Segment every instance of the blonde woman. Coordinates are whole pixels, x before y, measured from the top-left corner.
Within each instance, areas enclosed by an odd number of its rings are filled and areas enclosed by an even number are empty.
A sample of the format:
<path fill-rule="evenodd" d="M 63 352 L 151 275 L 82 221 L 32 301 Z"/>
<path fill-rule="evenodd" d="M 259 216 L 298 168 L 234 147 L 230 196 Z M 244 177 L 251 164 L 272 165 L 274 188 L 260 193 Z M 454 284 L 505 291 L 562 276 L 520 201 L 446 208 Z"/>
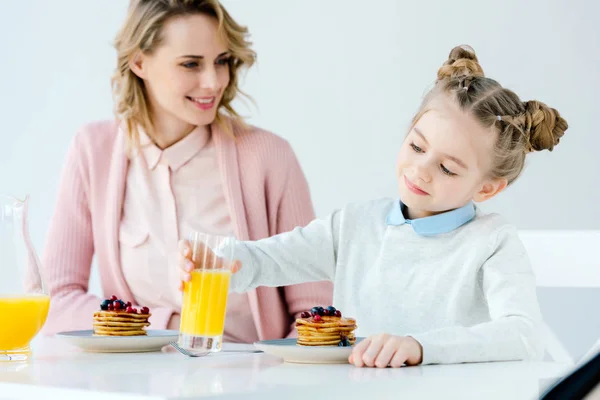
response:
<path fill-rule="evenodd" d="M 254 240 L 271 236 L 304 225 L 314 218 L 308 186 L 299 164 L 289 144 L 274 134 L 244 124 L 231 105 L 239 93 L 238 76 L 255 62 L 255 56 L 247 39 L 247 29 L 237 24 L 217 0 L 136 0 L 131 2 L 126 20 L 115 41 L 118 62 L 113 81 L 117 120 L 89 123 L 76 135 L 68 154 L 43 256 L 43 263 L 53 303 L 45 329 L 50 334 L 60 331 L 91 328 L 91 317 L 104 300 L 87 292 L 92 258 L 97 258 L 104 297 L 116 296 L 137 306 L 150 307 L 152 329 L 178 329 L 181 294 L 170 282 L 177 282 L 177 242 L 193 230 L 222 234 L 232 234 L 243 240 Z M 324 282 L 274 288 L 259 288 L 246 294 L 232 293 L 229 298 L 224 339 L 233 342 L 246 342 L 294 335 L 293 322 L 298 314 L 314 306 L 331 304 L 332 284 Z"/>

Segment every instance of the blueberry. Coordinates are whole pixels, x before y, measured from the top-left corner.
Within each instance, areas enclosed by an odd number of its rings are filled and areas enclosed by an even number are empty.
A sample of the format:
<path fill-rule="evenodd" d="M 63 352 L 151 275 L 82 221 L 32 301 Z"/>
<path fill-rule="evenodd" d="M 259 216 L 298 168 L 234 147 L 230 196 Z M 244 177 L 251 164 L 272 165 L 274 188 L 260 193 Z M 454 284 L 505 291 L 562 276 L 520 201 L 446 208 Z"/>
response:
<path fill-rule="evenodd" d="M 350 341 L 349 341 L 347 336 L 343 335 L 341 335 L 339 344 L 337 345 L 340 347 L 347 347 L 351 346 L 351 345 Z"/>
<path fill-rule="evenodd" d="M 319 313 L 319 309 L 318 307 L 314 307 L 311 309 L 311 313 L 313 314 L 317 314 Z"/>
<path fill-rule="evenodd" d="M 334 315 L 336 311 L 336 308 L 332 306 L 328 306 L 330 307 L 327 307 L 327 311 L 328 310 L 330 315 Z"/>
<path fill-rule="evenodd" d="M 112 302 L 111 301 L 106 299 L 101 303 L 101 308 L 104 310 L 108 308 L 108 304 Z"/>
<path fill-rule="evenodd" d="M 107 311 L 108 309 L 108 305 L 101 304 L 100 308 L 102 309 L 100 310 Z"/>
<path fill-rule="evenodd" d="M 121 308 L 121 309 L 125 309 L 126 307 L 126 303 L 122 300 L 118 300 L 119 304 L 120 302 Z"/>

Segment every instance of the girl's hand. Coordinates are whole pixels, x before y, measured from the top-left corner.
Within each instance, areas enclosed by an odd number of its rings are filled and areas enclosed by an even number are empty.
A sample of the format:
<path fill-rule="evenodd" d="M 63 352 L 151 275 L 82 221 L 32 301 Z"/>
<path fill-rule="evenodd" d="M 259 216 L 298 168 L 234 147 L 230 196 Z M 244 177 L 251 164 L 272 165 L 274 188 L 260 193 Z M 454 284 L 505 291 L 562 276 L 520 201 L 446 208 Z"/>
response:
<path fill-rule="evenodd" d="M 192 254 L 190 242 L 187 240 L 179 240 L 179 258 L 180 280 L 179 290 L 182 291 L 185 283 L 191 280 L 191 272 L 196 268 L 196 264 L 192 260 Z M 205 269 L 217 269 L 224 268 L 224 261 L 222 257 L 217 257 L 209 247 L 203 244 L 199 244 L 197 248 L 196 256 L 198 267 Z M 231 266 L 232 273 L 238 272 L 241 267 L 241 261 L 235 260 Z"/>
<path fill-rule="evenodd" d="M 396 368 L 406 365 L 419 365 L 422 361 L 422 345 L 415 339 L 408 336 L 397 336 L 386 334 L 379 334 L 381 335 L 370 336 L 355 346 L 349 358 L 349 363 L 359 367 L 372 367 L 385 368 L 389 366 Z"/>

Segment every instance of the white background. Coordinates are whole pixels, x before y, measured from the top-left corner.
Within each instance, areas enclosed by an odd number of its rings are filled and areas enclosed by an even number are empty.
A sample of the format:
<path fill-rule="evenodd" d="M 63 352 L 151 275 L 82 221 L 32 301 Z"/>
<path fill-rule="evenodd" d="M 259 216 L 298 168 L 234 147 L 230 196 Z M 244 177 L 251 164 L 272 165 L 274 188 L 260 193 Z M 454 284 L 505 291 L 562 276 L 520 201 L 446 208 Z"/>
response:
<path fill-rule="evenodd" d="M 600 53 L 599 2 L 578 0 L 496 1 L 304 0 L 227 0 L 223 2 L 237 21 L 249 27 L 259 63 L 245 78 L 243 87 L 258 104 L 239 108 L 253 123 L 287 138 L 295 149 L 309 182 L 317 214 L 323 216 L 348 202 L 397 194 L 394 169 L 397 152 L 409 122 L 427 88 L 433 83 L 437 70 L 453 46 L 466 43 L 475 47 L 486 74 L 517 92 L 525 100 L 536 98 L 556 108 L 567 118 L 570 127 L 556 151 L 531 155 L 524 176 L 512 187 L 482 208 L 503 213 L 522 229 L 600 229 L 600 171 L 598 117 L 598 98 L 600 91 Z M 17 196 L 31 195 L 31 235 L 41 254 L 67 147 L 78 128 L 89 121 L 113 117 L 109 80 L 116 62 L 112 41 L 125 13 L 128 1 L 58 0 L 2 1 L 0 32 L 0 117 L 0 191 Z"/>

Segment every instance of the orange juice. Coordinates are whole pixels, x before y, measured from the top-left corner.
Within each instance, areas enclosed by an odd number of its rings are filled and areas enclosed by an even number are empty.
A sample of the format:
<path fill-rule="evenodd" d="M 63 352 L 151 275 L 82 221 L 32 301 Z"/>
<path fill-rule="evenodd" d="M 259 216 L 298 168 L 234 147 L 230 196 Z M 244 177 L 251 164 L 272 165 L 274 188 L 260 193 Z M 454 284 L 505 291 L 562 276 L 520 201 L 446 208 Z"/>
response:
<path fill-rule="evenodd" d="M 196 270 L 191 272 L 191 280 L 184 285 L 180 333 L 195 336 L 215 337 L 223 334 L 228 293 L 231 271 L 227 270 Z"/>
<path fill-rule="evenodd" d="M 48 314 L 50 303 L 50 297 L 46 295 L 16 295 L 6 296 L 0 295 L 0 351 L 5 350 L 17 350 L 27 347 L 45 323 Z"/>

